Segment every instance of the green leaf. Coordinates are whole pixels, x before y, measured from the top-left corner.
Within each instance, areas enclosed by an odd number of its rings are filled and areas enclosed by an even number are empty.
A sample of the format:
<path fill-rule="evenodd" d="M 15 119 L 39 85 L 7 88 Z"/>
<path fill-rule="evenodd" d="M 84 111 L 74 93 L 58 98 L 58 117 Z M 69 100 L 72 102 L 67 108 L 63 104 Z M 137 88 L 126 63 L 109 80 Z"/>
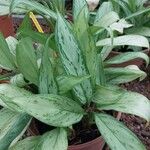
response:
<path fill-rule="evenodd" d="M 108 115 L 104 114 L 95 114 L 95 118 L 97 126 L 103 137 L 110 147 L 111 150 L 146 150 L 146 148 L 144 146 L 136 136 L 135 134 L 134 134 L 126 127 L 121 123 L 112 117 Z"/>
<path fill-rule="evenodd" d="M 26 31 L 31 30 L 32 30 L 33 26 L 32 28 L 32 21 L 30 17 L 30 13 L 27 13 L 23 19 L 22 23 L 21 24 L 17 30 L 17 35 L 19 31 L 19 33 L 23 30 L 28 30 Z"/>
<path fill-rule="evenodd" d="M 29 37 L 30 38 L 34 41 L 38 43 L 44 44 L 45 45 L 47 40 L 49 37 L 49 35 L 47 34 L 34 31 L 32 30 L 26 29 L 24 30 L 20 30 L 19 34 L 18 32 L 18 37 L 21 38 L 25 38 Z"/>
<path fill-rule="evenodd" d="M 79 15 L 81 11 L 84 11 L 86 19 L 90 18 L 89 17 L 89 13 L 88 6 L 86 0 L 74 0 L 73 3 L 73 13 L 74 21 L 78 19 L 78 15 Z M 85 8 L 84 9 L 84 10 L 81 9 Z"/>
<path fill-rule="evenodd" d="M 113 46 L 104 46 L 102 50 L 101 51 L 101 56 L 103 61 L 108 57 L 113 48 Z"/>
<path fill-rule="evenodd" d="M 118 88 L 116 88 L 112 86 L 105 87 L 99 86 L 96 93 L 95 94 L 93 98 L 93 103 L 94 101 L 97 105 L 98 109 L 103 110 L 113 110 L 122 112 L 130 114 L 136 115 L 145 119 L 148 121 L 150 121 L 150 103 L 148 99 L 144 96 L 138 93 L 133 92 L 129 92 L 125 90 Z"/>
<path fill-rule="evenodd" d="M 56 35 L 57 43 L 59 50 L 62 62 L 64 66 L 65 72 L 66 70 L 67 75 L 80 76 L 88 75 L 82 53 L 77 42 L 77 41 L 74 36 L 72 31 L 68 25 L 68 21 L 67 23 L 58 13 L 58 17 L 56 29 Z M 83 84 L 78 85 L 74 88 L 74 92 L 77 98 L 84 104 L 89 100 L 92 94 L 92 90 L 90 80 L 87 80 L 82 83 Z"/>
<path fill-rule="evenodd" d="M 109 13 L 104 15 L 101 19 L 94 23 L 94 26 L 103 27 L 105 28 L 109 26 L 115 22 L 119 20 L 119 17 L 117 13 L 113 11 L 109 12 Z"/>
<path fill-rule="evenodd" d="M 36 57 L 32 42 L 30 38 L 23 38 L 25 39 L 21 39 L 17 47 L 16 54 L 17 61 L 18 67 L 20 71 L 24 76 L 24 77 L 32 83 L 36 84 L 37 86 L 38 84 L 38 79 L 39 71 L 38 69 Z"/>
<path fill-rule="evenodd" d="M 57 19 L 57 17 L 56 13 L 46 7 L 40 3 L 35 1 L 25 0 L 27 1 L 17 0 L 12 0 L 10 7 L 10 12 L 14 12 L 12 11 L 19 6 L 28 7 L 28 10 L 33 10 L 39 13 L 47 16 L 54 19 Z"/>
<path fill-rule="evenodd" d="M 81 49 L 82 50 L 85 57 L 86 65 L 90 75 L 91 75 L 91 79 L 93 86 L 94 87 L 97 82 L 98 85 L 100 81 L 99 77 L 100 77 L 99 73 L 99 69 L 100 67 L 98 66 L 99 58 L 97 56 L 97 51 L 95 43 L 94 36 L 93 38 L 90 30 L 89 32 L 89 27 L 87 18 L 84 10 L 86 6 L 81 10 L 81 11 L 78 16 L 74 24 L 74 30 L 78 41 Z"/>
<path fill-rule="evenodd" d="M 1 130 L 0 135 L 0 150 L 8 149 L 8 148 L 15 138 L 17 138 L 18 135 L 19 137 L 19 135 L 29 123 L 31 119 L 31 117 L 25 114 L 19 114 L 11 111 L 7 109 L 2 109 L 0 112 L 0 132 Z"/>
<path fill-rule="evenodd" d="M 10 109 L 14 111 L 21 111 L 20 109 L 12 104 L 11 103 L 10 99 L 16 97 L 27 96 L 32 94 L 30 92 L 23 89 L 22 89 L 10 84 L 0 84 L 0 105 L 4 107 L 8 107 Z"/>
<path fill-rule="evenodd" d="M 35 148 L 35 150 L 67 150 L 68 146 L 68 143 L 67 134 L 66 130 L 62 128 L 58 128 L 46 133 L 40 138 L 39 142 Z"/>
<path fill-rule="evenodd" d="M 8 15 L 10 11 L 9 10 L 10 5 L 12 0 L 1 0 L 0 3 L 0 16 Z M 14 9 L 13 13 L 19 14 L 23 14 L 23 13 L 27 12 L 28 9 L 20 6 L 21 7 L 16 6 L 18 7 Z"/>
<path fill-rule="evenodd" d="M 16 55 L 16 49 L 18 42 L 19 41 L 15 38 L 11 36 L 10 36 L 6 38 L 6 41 L 8 45 L 10 51 L 15 57 Z"/>
<path fill-rule="evenodd" d="M 16 67 L 14 62 L 13 57 L 11 53 L 7 43 L 4 38 L 2 34 L 0 32 L 0 57 L 1 55 L 0 62 L 0 67 L 8 70 L 15 70 Z"/>
<path fill-rule="evenodd" d="M 112 11 L 113 11 L 113 7 L 111 2 L 103 2 L 99 8 L 96 14 L 95 21 L 94 20 L 95 24 L 97 22 L 104 17 L 104 16 Z"/>
<path fill-rule="evenodd" d="M 117 31 L 123 34 L 124 33 L 124 29 L 128 28 L 133 26 L 133 25 L 128 23 L 128 22 L 125 21 L 125 19 L 122 19 L 117 22 L 114 22 L 114 23 L 110 25 L 111 30 L 116 31 Z"/>
<path fill-rule="evenodd" d="M 150 7 L 146 8 L 144 10 L 140 10 L 134 13 L 133 13 L 125 18 L 127 20 L 138 16 L 145 13 L 150 12 Z"/>
<path fill-rule="evenodd" d="M 106 65 L 119 64 L 132 60 L 136 58 L 140 58 L 144 60 L 145 60 L 146 64 L 147 67 L 149 63 L 149 58 L 145 53 L 139 52 L 125 52 L 127 53 L 122 53 L 119 55 L 113 57 L 105 61 L 105 63 Z"/>
<path fill-rule="evenodd" d="M 41 121 L 49 125 L 53 126 L 62 127 L 66 127 L 78 122 L 82 119 L 84 112 L 80 105 L 74 101 L 66 97 L 64 97 L 56 95 L 35 95 L 31 96 L 17 97 L 13 99 L 11 99 L 15 105 L 19 106 L 22 110 Z"/>
<path fill-rule="evenodd" d="M 57 87 L 54 76 L 53 71 L 52 65 L 50 60 L 49 49 L 49 40 L 51 39 L 48 39 L 43 51 L 43 55 L 42 57 L 40 70 L 39 81 L 39 90 L 41 94 L 56 94 L 57 92 Z"/>
<path fill-rule="evenodd" d="M 64 76 L 59 76 L 57 79 L 57 83 L 59 88 L 59 92 L 60 94 L 64 94 L 64 93 L 68 92 L 68 91 L 73 89 L 75 85 L 82 83 L 83 81 L 88 79 L 89 78 L 91 77 L 89 76 L 83 76 L 79 77 L 75 76 L 66 76 L 62 75 Z"/>
<path fill-rule="evenodd" d="M 18 74 L 12 77 L 11 78 L 10 83 L 18 87 L 25 87 L 23 86 L 27 85 L 27 81 L 26 83 L 22 74 Z"/>
<path fill-rule="evenodd" d="M 149 48 L 149 44 L 148 40 L 144 37 L 139 35 L 123 35 L 125 36 L 120 36 L 113 39 L 113 46 L 122 46 L 127 45 L 136 46 Z M 96 43 L 97 46 L 112 46 L 112 40 L 111 38 L 107 38 L 102 40 L 101 40 Z"/>
<path fill-rule="evenodd" d="M 134 65 L 130 65 L 132 66 L 128 66 L 123 68 L 113 68 L 115 67 L 107 68 L 105 70 L 106 78 L 108 83 L 112 84 L 116 84 L 127 83 L 139 78 L 141 79 L 139 80 L 142 80 L 147 76 L 145 72 L 141 70 L 136 66 Z"/>
<path fill-rule="evenodd" d="M 135 27 L 130 29 L 129 29 L 125 31 L 125 33 L 130 34 L 142 35 L 143 36 L 150 37 L 150 27 Z"/>
<path fill-rule="evenodd" d="M 9 150 L 35 150 L 35 147 L 38 143 L 40 139 L 40 136 L 35 136 L 37 137 L 29 137 L 25 139 L 20 141 L 13 146 L 8 149 Z"/>

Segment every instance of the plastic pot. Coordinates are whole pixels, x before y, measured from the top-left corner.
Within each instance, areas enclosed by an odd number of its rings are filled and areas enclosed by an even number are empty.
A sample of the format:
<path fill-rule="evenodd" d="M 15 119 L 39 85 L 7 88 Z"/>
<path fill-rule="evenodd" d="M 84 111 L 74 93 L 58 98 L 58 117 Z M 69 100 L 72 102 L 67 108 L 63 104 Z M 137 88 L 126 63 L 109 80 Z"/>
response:
<path fill-rule="evenodd" d="M 102 150 L 105 144 L 105 143 L 102 137 L 100 137 L 96 139 L 86 143 L 78 145 L 70 146 L 69 146 L 68 150 Z"/>
<path fill-rule="evenodd" d="M 144 60 L 141 59 L 141 58 L 137 58 L 132 60 L 119 64 L 111 65 L 111 67 L 125 67 L 131 65 L 137 65 L 138 67 L 142 67 L 144 64 L 145 63 Z M 122 54 L 122 52 L 119 52 L 113 51 L 109 54 L 108 59 L 118 55 Z M 150 54 L 149 49 L 142 51 L 144 53 L 148 55 Z"/>
<path fill-rule="evenodd" d="M 8 16 L 0 16 L 0 32 L 2 32 L 5 37 L 12 36 L 14 35 L 13 25 L 12 18 Z"/>

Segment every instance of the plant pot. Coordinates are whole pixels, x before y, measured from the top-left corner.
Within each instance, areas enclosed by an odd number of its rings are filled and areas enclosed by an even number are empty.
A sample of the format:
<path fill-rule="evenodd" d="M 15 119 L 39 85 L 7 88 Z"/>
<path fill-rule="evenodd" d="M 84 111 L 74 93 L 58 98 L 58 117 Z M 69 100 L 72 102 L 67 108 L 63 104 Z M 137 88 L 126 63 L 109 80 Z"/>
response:
<path fill-rule="evenodd" d="M 131 65 L 137 65 L 138 67 L 142 67 L 144 64 L 145 63 L 144 60 L 141 59 L 141 58 L 137 58 L 132 60 L 119 64 L 111 65 L 111 67 L 125 67 Z M 118 55 L 122 54 L 122 52 L 119 52 L 113 51 L 109 54 L 108 59 Z M 150 54 L 149 49 L 142 51 L 144 53 L 148 55 Z"/>
<path fill-rule="evenodd" d="M 86 143 L 77 145 L 69 146 L 68 150 L 102 150 L 105 144 L 105 143 L 102 137 L 100 137 L 96 139 Z"/>
<path fill-rule="evenodd" d="M 97 138 L 89 142 L 82 144 L 76 145 L 72 145 L 68 147 L 68 150 L 102 150 L 105 144 L 105 142 L 102 137 L 98 137 L 100 138 Z M 33 136 L 37 136 L 40 135 L 40 131 L 39 133 L 38 129 L 39 131 L 36 120 L 34 119 L 33 119 L 27 131 L 28 131 L 29 135 Z"/>
<path fill-rule="evenodd" d="M 13 36 L 14 34 L 13 26 L 12 19 L 11 17 L 5 16 L 0 16 L 0 32 L 2 32 L 5 37 L 5 38 L 9 36 Z"/>

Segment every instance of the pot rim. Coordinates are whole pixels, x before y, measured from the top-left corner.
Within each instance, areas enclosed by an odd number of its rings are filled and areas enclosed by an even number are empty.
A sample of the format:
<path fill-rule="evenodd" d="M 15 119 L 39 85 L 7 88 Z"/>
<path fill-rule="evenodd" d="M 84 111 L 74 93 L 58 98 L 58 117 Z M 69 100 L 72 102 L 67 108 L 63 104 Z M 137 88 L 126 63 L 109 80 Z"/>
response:
<path fill-rule="evenodd" d="M 120 52 L 112 50 L 110 53 L 116 54 L 120 54 L 125 53 L 127 52 Z M 150 49 L 146 49 L 141 51 L 140 52 L 146 53 L 150 52 Z"/>
<path fill-rule="evenodd" d="M 67 148 L 71 148 L 69 149 L 74 148 L 83 148 L 89 145 L 94 144 L 95 144 L 100 141 L 104 141 L 102 142 L 105 143 L 104 138 L 103 140 L 102 136 L 101 136 L 97 138 L 88 142 L 82 144 L 76 145 L 71 145 Z"/>

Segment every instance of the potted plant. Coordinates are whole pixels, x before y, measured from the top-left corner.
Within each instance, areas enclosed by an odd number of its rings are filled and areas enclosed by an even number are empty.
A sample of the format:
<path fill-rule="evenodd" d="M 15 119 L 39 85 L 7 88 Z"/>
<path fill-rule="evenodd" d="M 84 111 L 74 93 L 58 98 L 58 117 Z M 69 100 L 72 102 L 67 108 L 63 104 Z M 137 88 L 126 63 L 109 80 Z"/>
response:
<path fill-rule="evenodd" d="M 102 39 L 98 41 L 97 36 L 94 35 L 88 23 L 89 15 L 87 6 L 84 1 L 78 5 L 80 1 L 75 0 L 77 6 L 74 13 L 74 24 L 69 22 L 59 13 L 56 14 L 57 18 L 55 37 L 52 33 L 50 36 L 43 34 L 31 32 L 32 39 L 24 36 L 20 36 L 19 42 L 12 47 L 8 45 L 13 41 L 7 43 L 2 35 L 0 37 L 0 55 L 4 57 L 0 61 L 0 65 L 7 70 L 12 70 L 10 84 L 0 84 L 0 105 L 4 107 L 0 112 L 0 128 L 1 130 L 0 149 L 18 150 L 23 149 L 27 150 L 36 149 L 45 150 L 50 149 L 55 150 L 68 150 L 68 145 L 67 138 L 75 136 L 76 126 L 78 129 L 80 125 L 86 129 L 90 129 L 92 125 L 96 125 L 101 134 L 112 150 L 118 150 L 122 149 L 129 150 L 145 150 L 144 146 L 130 130 L 112 116 L 111 110 L 120 111 L 126 113 L 133 114 L 142 117 L 148 121 L 150 120 L 150 104 L 147 98 L 137 93 L 127 91 L 116 85 L 139 78 L 143 78 L 146 74 L 137 68 L 130 66 L 123 68 L 114 68 L 110 67 L 111 64 L 123 62 L 140 56 L 145 60 L 148 65 L 149 59 L 145 54 L 133 52 L 125 54 L 116 59 L 108 61 L 104 61 L 105 55 L 101 56 L 100 48 L 95 46 L 96 44 L 102 47 L 107 46 L 107 42 L 102 42 Z M 21 141 L 18 141 L 30 124 L 32 117 L 50 126 L 52 130 L 47 132 L 42 135 L 32 137 L 28 137 Z M 104 141 L 100 138 L 88 143 L 81 145 L 76 145 L 69 147 L 70 150 L 82 150 L 86 149 L 93 150 L 98 150 L 103 147 Z M 139 44 L 143 46 L 148 46 L 148 41 L 143 37 L 139 35 L 138 39 L 145 39 Z M 33 41 L 37 43 L 37 38 L 40 44 L 38 47 L 33 46 Z M 114 46 L 121 43 L 120 40 L 113 42 Z M 138 46 L 139 42 L 133 41 Z M 23 27 L 19 30 L 25 30 Z"/>
<path fill-rule="evenodd" d="M 149 38 L 150 33 L 149 22 L 148 24 L 150 8 L 148 7 L 144 7 L 144 5 L 147 1 L 148 0 L 140 1 L 133 1 L 135 2 L 127 1 L 111 1 L 113 0 L 106 2 L 101 1 L 101 6 L 98 11 L 102 14 L 102 12 L 103 10 L 103 13 L 107 13 L 113 10 L 114 11 L 118 13 L 120 17 L 125 19 L 127 21 L 133 25 L 128 28 L 129 26 L 123 21 L 116 23 L 115 23 L 111 25 L 111 29 L 113 30 L 117 27 L 120 27 L 120 30 L 123 26 L 125 27 L 124 32 L 117 30 L 121 33 L 119 34 L 124 34 L 126 35 L 131 34 L 142 35 Z M 145 49 L 141 47 L 130 46 L 126 46 L 125 48 L 121 47 L 115 48 L 115 51 L 112 51 L 109 57 L 114 56 L 116 56 L 126 51 L 141 51 L 141 49 L 144 53 L 149 54 L 149 49 Z M 139 66 L 142 66 L 144 62 L 139 59 L 135 59 L 135 60 L 128 62 L 128 64 L 135 64 Z M 122 66 L 125 66 L 127 64 L 122 64 Z M 96 19 L 97 17 L 99 15 L 96 15 Z M 116 34 L 116 33 L 117 32 L 113 33 Z"/>
<path fill-rule="evenodd" d="M 14 35 L 14 31 L 13 26 L 12 17 L 8 15 L 9 13 L 9 5 L 11 1 L 1 0 L 0 5 L 0 32 L 1 32 L 3 33 L 5 37 L 12 36 Z"/>
<path fill-rule="evenodd" d="M 105 54 L 105 57 L 110 56 L 114 56 L 122 54 L 117 52 L 112 52 L 112 49 L 116 49 L 121 46 L 122 48 L 122 45 L 118 45 L 114 47 L 112 47 L 112 43 L 115 38 L 122 34 L 124 35 L 123 40 L 121 36 L 120 39 L 121 37 L 122 42 L 127 39 L 130 38 L 130 43 L 127 42 L 123 45 L 130 45 L 128 47 L 132 48 L 141 49 L 142 47 L 147 48 L 148 48 L 148 46 L 138 45 L 134 45 L 135 38 L 134 36 L 133 38 L 131 33 L 127 33 L 126 31 L 130 31 L 127 29 L 132 27 L 137 28 L 137 24 L 132 24 L 127 22 L 126 20 L 130 19 L 131 20 L 133 19 L 140 14 L 142 14 L 145 12 L 149 11 L 149 8 L 147 8 L 142 11 L 140 9 L 127 16 L 126 19 L 120 18 L 118 14 L 114 11 L 117 11 L 115 6 L 113 7 L 114 3 L 110 2 L 104 2 L 99 8 L 97 12 L 95 17 L 91 19 L 91 12 L 90 15 L 90 24 L 92 24 L 92 33 L 93 31 L 96 35 L 100 35 L 102 36 L 97 36 L 98 38 L 103 40 L 105 38 L 111 37 L 109 44 L 107 44 L 107 46 L 102 47 L 101 51 L 102 55 Z M 21 5 L 22 6 L 30 8 L 29 10 L 33 10 L 40 14 L 41 15 L 47 18 L 47 20 L 50 20 L 50 28 L 54 29 L 56 17 L 56 10 L 51 8 L 47 8 L 47 5 L 44 5 L 40 3 L 33 1 L 13 1 L 10 8 L 11 12 L 13 12 L 16 7 Z M 135 59 L 133 60 L 128 62 L 124 64 L 123 62 L 121 65 L 115 65 L 116 67 L 130 65 L 136 65 L 140 67 L 143 63 L 144 62 L 140 59 Z M 27 30 L 21 33 L 27 36 L 30 36 L 30 33 L 27 34 Z M 146 32 L 143 29 L 144 32 L 142 33 L 146 33 L 150 29 L 146 28 Z M 134 32 L 134 34 L 138 35 L 142 35 L 140 33 L 136 32 Z M 75 3 L 74 2 L 73 7 L 74 12 L 76 12 L 76 10 L 74 10 Z M 144 53 L 148 54 L 148 50 Z M 137 36 L 137 40 L 138 38 L 140 36 Z M 144 36 L 148 36 L 146 35 L 144 34 Z M 128 46 L 124 46 L 123 47 L 126 47 Z M 135 5 L 137 5 L 136 2 Z M 48 18 L 50 17 L 51 19 Z"/>

